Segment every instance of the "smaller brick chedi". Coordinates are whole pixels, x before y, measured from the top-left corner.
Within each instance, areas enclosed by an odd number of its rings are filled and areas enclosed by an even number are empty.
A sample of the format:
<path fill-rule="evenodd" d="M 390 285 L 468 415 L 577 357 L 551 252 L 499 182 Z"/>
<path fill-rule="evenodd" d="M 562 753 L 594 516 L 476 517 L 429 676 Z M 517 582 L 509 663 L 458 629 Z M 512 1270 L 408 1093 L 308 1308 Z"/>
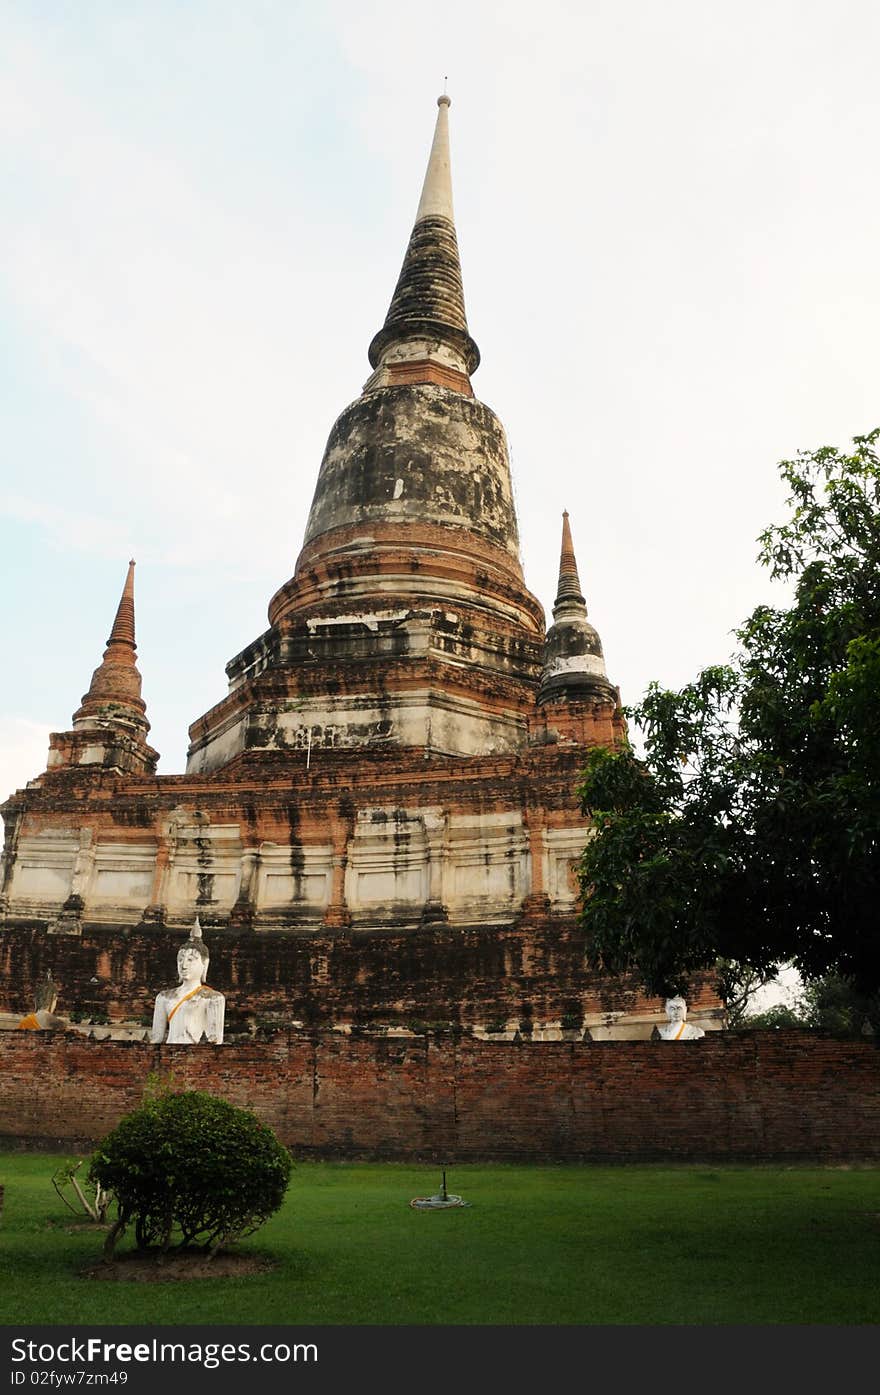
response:
<path fill-rule="evenodd" d="M 258 1019 L 361 1025 L 443 1024 L 551 1033 L 582 1023 L 598 1031 L 664 1021 L 662 1002 L 646 1002 L 630 983 L 597 981 L 585 968 L 573 870 L 589 830 L 574 793 L 587 749 L 625 738 L 618 693 L 606 674 L 600 639 L 587 617 L 567 514 L 563 517 L 559 582 L 551 628 L 524 582 L 505 433 L 495 413 L 474 396 L 471 379 L 481 359 L 467 323 L 452 203 L 447 98 L 443 96 L 414 226 L 385 322 L 368 347 L 372 376 L 331 429 L 295 571 L 269 601 L 269 628 L 227 665 L 229 693 L 192 725 L 186 775 L 158 776 L 136 661 L 133 562 L 101 664 L 68 732 L 52 735 L 47 771 L 3 805 L 6 833 L 0 907 L 0 951 L 6 988 L 50 969 L 72 999 L 100 1005 L 111 1018 L 145 1012 L 196 915 L 211 929 L 231 1030 L 238 1010 Z"/>

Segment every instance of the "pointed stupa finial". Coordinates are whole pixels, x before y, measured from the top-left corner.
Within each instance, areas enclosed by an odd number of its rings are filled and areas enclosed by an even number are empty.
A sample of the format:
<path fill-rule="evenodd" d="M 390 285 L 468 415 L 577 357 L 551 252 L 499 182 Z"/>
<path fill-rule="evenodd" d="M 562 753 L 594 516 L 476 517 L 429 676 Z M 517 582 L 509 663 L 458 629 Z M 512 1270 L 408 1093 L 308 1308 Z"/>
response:
<path fill-rule="evenodd" d="M 159 755 L 146 741 L 150 726 L 141 692 L 141 676 L 136 664 L 134 595 L 134 559 L 129 561 L 125 583 L 101 663 L 93 673 L 89 689 L 73 716 L 71 732 L 51 733 L 47 771 L 84 765 L 97 770 L 110 768 L 140 774 L 154 774 Z"/>
<path fill-rule="evenodd" d="M 443 217 L 454 223 L 448 117 L 451 100 L 445 93 L 437 98 L 438 112 L 433 140 L 415 221 L 415 226 L 425 217 Z"/>
<path fill-rule="evenodd" d="M 132 558 L 128 564 L 128 571 L 122 594 L 107 645 L 124 644 L 135 650 L 134 575 L 135 562 Z"/>
<path fill-rule="evenodd" d="M 451 100 L 444 92 L 437 100 L 438 110 L 430 154 L 414 224 L 401 271 L 385 323 L 368 348 L 371 367 L 380 371 L 367 386 L 388 386 L 387 381 L 375 381 L 385 367 L 404 369 L 406 381 L 438 382 L 471 395 L 469 376 L 479 364 L 479 351 L 468 331 L 453 208 L 448 116 Z M 420 376 L 417 366 L 426 365 L 426 371 Z"/>
<path fill-rule="evenodd" d="M 585 600 L 581 590 L 576 559 L 572 539 L 568 511 L 564 510 L 563 515 L 562 537 L 557 595 L 554 610 L 554 616 L 559 607 L 567 602 L 577 602 L 584 607 L 584 616 L 586 612 Z"/>
<path fill-rule="evenodd" d="M 586 694 L 613 695 L 613 690 L 607 677 L 600 638 L 595 628 L 588 620 L 586 602 L 581 590 L 568 513 L 564 510 L 558 589 L 553 611 L 554 623 L 546 636 L 544 669 L 538 702 L 543 704 L 571 697 L 578 698 Z"/>
<path fill-rule="evenodd" d="M 134 591 L 134 575 L 135 561 L 131 560 L 109 638 L 100 664 L 93 674 L 88 693 L 83 697 L 81 706 L 74 715 L 74 727 L 92 724 L 94 720 L 116 720 L 127 724 L 133 721 L 145 736 L 150 724 L 145 719 L 146 706 L 141 696 L 141 676 L 136 665 Z"/>

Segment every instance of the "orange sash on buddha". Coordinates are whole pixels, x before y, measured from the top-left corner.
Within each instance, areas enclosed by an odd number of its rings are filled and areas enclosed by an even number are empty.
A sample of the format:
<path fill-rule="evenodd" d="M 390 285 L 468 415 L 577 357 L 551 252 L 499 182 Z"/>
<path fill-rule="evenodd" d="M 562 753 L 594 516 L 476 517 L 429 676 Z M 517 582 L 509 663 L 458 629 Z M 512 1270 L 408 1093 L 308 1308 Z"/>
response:
<path fill-rule="evenodd" d="M 192 990 L 181 998 L 168 1013 L 168 1022 L 170 1023 L 173 1017 L 181 1005 L 200 991 L 204 985 L 200 983 Z"/>
<path fill-rule="evenodd" d="M 35 1013 L 30 1013 L 21 1020 L 17 1025 L 17 1029 L 24 1030 L 42 1030 L 41 1024 L 37 1018 Z"/>

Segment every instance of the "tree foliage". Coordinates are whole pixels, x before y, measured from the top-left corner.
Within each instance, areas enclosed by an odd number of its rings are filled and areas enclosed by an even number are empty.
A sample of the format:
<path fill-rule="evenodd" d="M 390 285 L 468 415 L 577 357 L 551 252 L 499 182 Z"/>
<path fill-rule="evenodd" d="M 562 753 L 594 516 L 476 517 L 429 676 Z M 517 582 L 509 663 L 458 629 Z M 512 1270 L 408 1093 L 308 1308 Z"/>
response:
<path fill-rule="evenodd" d="M 738 1025 L 744 1029 L 793 1027 L 817 1031 L 842 1038 L 855 1038 L 866 1035 L 873 1035 L 880 1025 L 880 992 L 869 994 L 857 990 L 851 981 L 834 974 L 829 974 L 807 984 L 791 1006 L 778 1005 L 763 1012 L 744 1017 Z"/>
<path fill-rule="evenodd" d="M 166 1250 L 176 1238 L 183 1249 L 194 1244 L 213 1252 L 255 1230 L 282 1205 L 292 1166 L 290 1153 L 254 1115 L 201 1091 L 162 1091 L 129 1115 L 104 1139 L 91 1160 L 89 1179 L 115 1195 L 119 1215 L 105 1248 L 109 1255 L 128 1224 L 134 1225 L 137 1248 L 158 1246 Z"/>
<path fill-rule="evenodd" d="M 880 986 L 880 939 L 876 906 L 880 889 L 880 467 L 877 430 L 854 440 L 851 454 L 826 447 L 779 465 L 789 491 L 787 521 L 762 534 L 760 558 L 773 577 L 793 583 L 793 599 L 787 608 L 758 607 L 737 632 L 739 648 L 729 664 L 706 669 L 677 693 L 652 684 L 641 703 L 627 712 L 644 733 L 645 757 L 639 760 L 631 749 L 592 752 L 578 792 L 595 826 L 579 867 L 591 964 L 602 971 L 636 971 L 650 992 L 684 991 L 692 974 L 721 966 L 722 992 L 727 995 L 746 974 L 768 977 L 781 962 L 792 962 L 807 981 L 835 973 L 868 994 Z"/>

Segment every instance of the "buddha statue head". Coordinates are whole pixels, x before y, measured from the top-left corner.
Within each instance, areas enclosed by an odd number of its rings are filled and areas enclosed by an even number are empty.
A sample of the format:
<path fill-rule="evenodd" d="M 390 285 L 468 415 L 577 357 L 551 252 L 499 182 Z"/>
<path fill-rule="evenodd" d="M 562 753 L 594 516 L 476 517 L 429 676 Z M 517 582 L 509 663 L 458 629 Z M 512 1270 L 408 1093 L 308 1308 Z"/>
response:
<path fill-rule="evenodd" d="M 47 971 L 45 979 L 41 980 L 35 991 L 35 1006 L 37 1012 L 54 1013 L 57 1004 L 58 990 L 51 976 L 51 971 Z"/>
<path fill-rule="evenodd" d="M 189 937 L 180 948 L 177 957 L 178 974 L 181 982 L 204 983 L 206 979 L 209 961 L 209 952 L 204 942 L 198 916 L 197 915 Z"/>
<path fill-rule="evenodd" d="M 672 1024 L 679 1023 L 685 1020 L 687 1015 L 687 1004 L 685 999 L 681 995 L 677 995 L 666 1000 L 665 1005 L 665 1009 L 668 1020 Z"/>

